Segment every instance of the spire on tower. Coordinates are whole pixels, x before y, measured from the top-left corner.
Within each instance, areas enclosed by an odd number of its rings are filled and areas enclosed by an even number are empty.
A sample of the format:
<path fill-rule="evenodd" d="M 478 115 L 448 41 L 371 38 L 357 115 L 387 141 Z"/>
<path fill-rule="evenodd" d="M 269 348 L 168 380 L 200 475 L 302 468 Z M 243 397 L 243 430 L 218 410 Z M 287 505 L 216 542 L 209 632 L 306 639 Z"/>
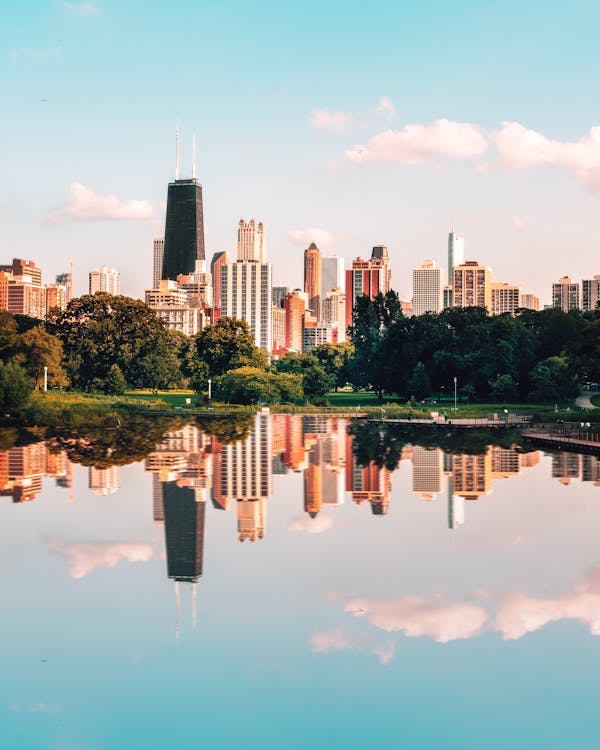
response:
<path fill-rule="evenodd" d="M 194 131 L 192 141 L 192 178 L 196 180 L 196 135 Z"/>
<path fill-rule="evenodd" d="M 179 180 L 179 124 L 177 119 L 176 124 L 176 144 L 175 165 L 175 180 Z"/>

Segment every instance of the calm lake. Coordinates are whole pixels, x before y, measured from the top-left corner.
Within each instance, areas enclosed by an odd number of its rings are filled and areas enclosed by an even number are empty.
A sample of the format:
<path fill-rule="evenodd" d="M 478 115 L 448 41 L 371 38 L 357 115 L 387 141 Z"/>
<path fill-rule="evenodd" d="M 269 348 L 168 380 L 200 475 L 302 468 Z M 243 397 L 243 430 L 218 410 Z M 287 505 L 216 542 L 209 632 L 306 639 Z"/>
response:
<path fill-rule="evenodd" d="M 260 414 L 249 424 L 211 434 L 187 424 L 141 454 L 74 437 L 0 451 L 0 566 L 2 629 L 0 652 L 0 748 L 14 750 L 119 750 L 183 748 L 503 749 L 599 748 L 600 734 L 600 459 L 576 454 L 527 451 L 508 443 L 467 447 L 429 437 L 427 446 L 365 424 L 350 426 L 340 419 Z"/>

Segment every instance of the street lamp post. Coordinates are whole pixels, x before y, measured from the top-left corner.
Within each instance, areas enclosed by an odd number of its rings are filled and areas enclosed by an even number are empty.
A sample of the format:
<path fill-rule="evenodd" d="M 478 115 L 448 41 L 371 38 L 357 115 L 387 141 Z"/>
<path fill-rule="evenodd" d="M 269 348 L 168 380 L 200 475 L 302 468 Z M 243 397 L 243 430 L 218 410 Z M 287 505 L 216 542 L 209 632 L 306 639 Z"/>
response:
<path fill-rule="evenodd" d="M 48 382 L 48 367 L 46 366 L 44 366 L 44 392 L 47 392 Z"/>
<path fill-rule="evenodd" d="M 208 379 L 208 401 L 212 400 L 211 399 L 212 393 L 212 380 L 210 379 Z"/>
<path fill-rule="evenodd" d="M 455 375 L 454 380 L 454 410 L 456 413 L 457 409 L 457 378 Z"/>

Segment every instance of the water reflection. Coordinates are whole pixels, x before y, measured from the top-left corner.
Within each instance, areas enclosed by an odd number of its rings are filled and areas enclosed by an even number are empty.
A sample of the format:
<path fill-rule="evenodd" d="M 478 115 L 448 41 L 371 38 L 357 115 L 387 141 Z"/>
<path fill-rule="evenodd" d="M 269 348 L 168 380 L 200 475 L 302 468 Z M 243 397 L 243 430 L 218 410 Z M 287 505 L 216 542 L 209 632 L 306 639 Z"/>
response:
<path fill-rule="evenodd" d="M 242 747 L 244 736 L 222 736 L 234 722 L 223 722 L 222 705 L 248 705 L 242 724 L 253 729 L 266 704 L 287 723 L 292 709 L 310 694 L 312 711 L 324 706 L 319 731 L 300 722 L 301 746 L 331 747 L 349 723 L 345 747 L 395 747 L 411 721 L 415 735 L 452 701 L 439 739 L 411 742 L 410 747 L 476 747 L 497 719 L 498 747 L 533 748 L 537 736 L 514 743 L 530 695 L 542 696 L 535 726 L 544 726 L 548 701 L 570 705 L 552 748 L 567 747 L 573 711 L 593 716 L 598 642 L 588 636 L 600 634 L 600 562 L 596 534 L 600 521 L 600 460 L 595 456 L 523 450 L 512 436 L 485 437 L 424 434 L 422 445 L 413 433 L 324 417 L 257 414 L 249 427 L 221 424 L 215 434 L 185 423 L 159 436 L 142 454 L 139 441 L 131 458 L 120 435 L 101 437 L 98 465 L 94 463 L 94 438 L 72 435 L 0 452 L 1 531 L 0 572 L 5 599 L 5 687 L 0 689 L 0 724 L 34 734 L 23 706 L 59 706 L 48 713 L 72 723 L 56 747 L 162 747 L 171 740 L 173 714 L 185 722 L 177 746 L 194 734 L 199 710 L 212 747 Z M 355 719 L 357 687 L 371 700 L 367 714 L 377 717 L 357 740 Z M 118 716 L 116 734 L 93 741 L 106 724 L 96 716 Z M 279 727 L 260 741 L 263 748 L 287 746 Z M 552 668 L 565 675 L 563 690 L 547 686 Z M 150 721 L 153 736 L 145 743 L 134 733 Z M 38 736 L 23 747 L 47 747 L 41 722 Z M 474 720 L 483 728 L 465 744 Z"/>

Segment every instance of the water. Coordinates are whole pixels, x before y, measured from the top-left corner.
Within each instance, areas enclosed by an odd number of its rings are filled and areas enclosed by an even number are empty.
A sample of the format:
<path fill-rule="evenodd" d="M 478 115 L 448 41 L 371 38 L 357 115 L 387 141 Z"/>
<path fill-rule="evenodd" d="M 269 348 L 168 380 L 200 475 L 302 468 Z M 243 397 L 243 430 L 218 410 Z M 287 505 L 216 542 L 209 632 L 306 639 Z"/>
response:
<path fill-rule="evenodd" d="M 600 462 L 597 458 L 490 446 L 477 456 L 446 445 L 429 449 L 364 429 L 355 442 L 340 419 L 258 416 L 249 438 L 229 445 L 232 430 L 220 430 L 218 439 L 189 426 L 173 433 L 142 460 L 110 468 L 111 447 L 102 446 L 102 469 L 92 468 L 95 445 L 74 440 L 53 443 L 14 448 L 0 456 L 0 574 L 2 605 L 0 748 L 68 750 L 175 748 L 597 748 L 600 742 L 597 711 L 600 692 Z"/>

